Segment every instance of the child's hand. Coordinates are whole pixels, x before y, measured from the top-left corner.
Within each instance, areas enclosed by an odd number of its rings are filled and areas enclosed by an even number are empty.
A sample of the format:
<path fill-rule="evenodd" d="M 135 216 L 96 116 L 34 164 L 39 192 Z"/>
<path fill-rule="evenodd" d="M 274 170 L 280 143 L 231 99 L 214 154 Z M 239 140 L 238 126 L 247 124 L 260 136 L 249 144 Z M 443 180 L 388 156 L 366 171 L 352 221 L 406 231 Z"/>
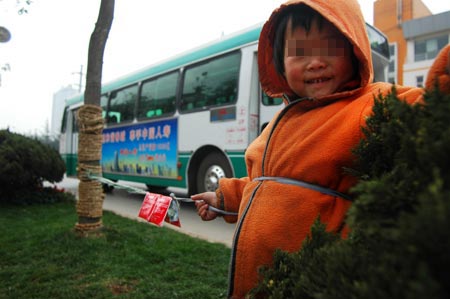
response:
<path fill-rule="evenodd" d="M 203 219 L 201 220 L 207 221 L 215 219 L 218 215 L 218 213 L 209 210 L 209 205 L 213 206 L 214 207 L 218 207 L 218 200 L 216 196 L 215 192 L 206 192 L 198 194 L 191 196 L 191 197 L 195 202 L 195 203 L 198 213 L 198 215 Z"/>

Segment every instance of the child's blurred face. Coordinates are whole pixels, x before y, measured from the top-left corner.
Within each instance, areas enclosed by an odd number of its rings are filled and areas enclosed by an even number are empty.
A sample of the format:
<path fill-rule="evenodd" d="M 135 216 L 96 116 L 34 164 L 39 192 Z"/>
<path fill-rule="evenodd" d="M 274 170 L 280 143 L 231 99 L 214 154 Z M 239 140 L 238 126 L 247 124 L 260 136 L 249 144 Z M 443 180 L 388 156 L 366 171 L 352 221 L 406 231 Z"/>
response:
<path fill-rule="evenodd" d="M 320 28 L 317 20 L 313 19 L 309 33 L 303 27 L 291 28 L 291 22 L 289 22 L 286 30 L 284 64 L 285 76 L 290 87 L 299 97 L 319 97 L 329 95 L 338 91 L 348 82 L 354 77 L 354 69 L 352 63 L 352 50 L 348 41 L 332 24 L 327 21 L 323 21 Z"/>

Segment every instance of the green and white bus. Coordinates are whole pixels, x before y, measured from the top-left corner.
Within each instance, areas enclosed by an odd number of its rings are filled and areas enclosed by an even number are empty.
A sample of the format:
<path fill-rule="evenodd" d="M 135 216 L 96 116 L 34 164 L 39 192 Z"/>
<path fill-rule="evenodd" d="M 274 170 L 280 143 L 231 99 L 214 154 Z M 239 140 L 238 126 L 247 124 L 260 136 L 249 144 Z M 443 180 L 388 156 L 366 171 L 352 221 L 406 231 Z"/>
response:
<path fill-rule="evenodd" d="M 258 80 L 257 57 L 257 45 L 262 25 L 259 25 L 210 43 L 117 79 L 102 86 L 101 105 L 105 121 L 101 162 L 103 175 L 106 179 L 131 181 L 146 184 L 149 189 L 172 187 L 186 188 L 188 194 L 215 190 L 221 177 L 241 177 L 246 175 L 244 156 L 246 148 L 257 136 L 283 104 L 281 99 L 268 97 L 262 93 Z M 68 177 L 76 175 L 78 138 L 78 133 L 75 115 L 83 103 L 83 94 L 67 100 L 62 120 L 60 152 L 66 163 Z M 384 35 L 367 23 L 376 81 L 386 81 L 389 58 L 388 41 Z"/>

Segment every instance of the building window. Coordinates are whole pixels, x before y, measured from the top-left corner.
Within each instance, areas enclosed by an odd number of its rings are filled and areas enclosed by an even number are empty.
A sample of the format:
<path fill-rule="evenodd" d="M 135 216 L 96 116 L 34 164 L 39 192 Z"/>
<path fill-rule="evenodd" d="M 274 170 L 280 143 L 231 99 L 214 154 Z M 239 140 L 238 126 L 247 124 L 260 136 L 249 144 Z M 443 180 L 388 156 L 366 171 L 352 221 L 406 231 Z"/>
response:
<path fill-rule="evenodd" d="M 424 76 L 416 76 L 416 86 L 419 87 L 423 87 L 424 80 Z"/>
<path fill-rule="evenodd" d="M 397 81 L 397 44 L 395 43 L 389 45 L 390 58 L 388 70 L 388 82 L 392 83 L 396 83 Z"/>
<path fill-rule="evenodd" d="M 435 58 L 440 50 L 446 45 L 448 44 L 449 40 L 448 35 L 441 36 L 424 40 L 415 41 L 414 47 L 415 61 L 431 60 Z"/>

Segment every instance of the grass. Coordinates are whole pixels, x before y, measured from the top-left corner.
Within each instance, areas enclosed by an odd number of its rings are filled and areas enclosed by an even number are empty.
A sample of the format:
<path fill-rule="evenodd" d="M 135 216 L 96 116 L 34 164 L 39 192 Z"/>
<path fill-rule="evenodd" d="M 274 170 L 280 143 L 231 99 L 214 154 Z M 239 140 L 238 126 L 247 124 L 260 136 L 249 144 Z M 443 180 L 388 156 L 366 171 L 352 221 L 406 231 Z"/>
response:
<path fill-rule="evenodd" d="M 16 205 L 0 204 L 0 298 L 175 298 L 226 298 L 228 263 L 231 250 L 224 245 L 211 243 L 190 237 L 167 228 L 159 228 L 146 223 L 130 220 L 105 211 L 103 217 L 104 233 L 96 237 L 79 237 L 73 229 L 77 219 L 74 202 L 61 202 L 52 204 Z"/>

